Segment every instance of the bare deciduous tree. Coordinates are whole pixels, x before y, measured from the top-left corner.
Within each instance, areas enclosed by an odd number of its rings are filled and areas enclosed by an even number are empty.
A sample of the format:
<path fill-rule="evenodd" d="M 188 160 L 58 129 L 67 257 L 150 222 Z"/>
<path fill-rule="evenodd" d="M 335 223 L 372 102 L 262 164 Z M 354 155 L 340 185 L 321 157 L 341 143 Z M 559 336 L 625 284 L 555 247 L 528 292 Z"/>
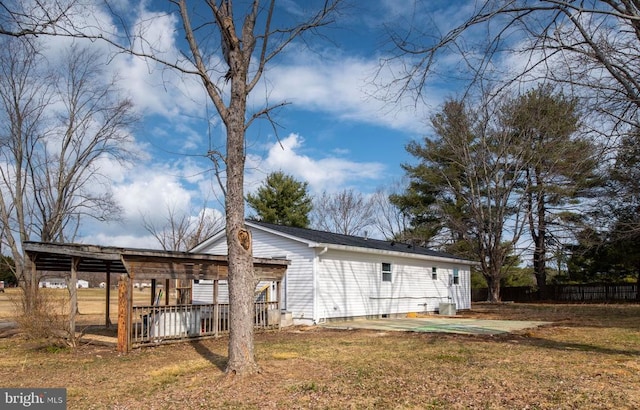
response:
<path fill-rule="evenodd" d="M 71 34 L 76 32 L 72 24 L 70 24 L 72 17 L 81 10 L 76 8 L 80 3 L 76 0 L 43 0 L 33 1 L 11 0 L 2 0 L 0 3 L 0 35 L 6 35 L 16 37 L 25 37 L 43 34 Z M 69 28 L 73 32 L 68 32 Z"/>
<path fill-rule="evenodd" d="M 276 0 L 270 0 L 263 4 L 258 0 L 237 3 L 231 0 L 210 1 L 201 6 L 207 9 L 207 13 L 192 7 L 184 0 L 172 0 L 171 4 L 177 8 L 187 47 L 181 60 L 163 60 L 162 54 L 145 41 L 145 28 L 154 23 L 150 20 L 130 40 L 131 44 L 142 43 L 149 47 L 142 50 L 113 43 L 117 47 L 135 55 L 151 59 L 179 72 L 197 76 L 226 128 L 226 146 L 224 152 L 211 152 L 209 157 L 219 159 L 223 163 L 225 175 L 225 222 L 228 252 L 230 320 L 229 354 L 226 372 L 230 374 L 242 374 L 256 372 L 258 368 L 254 354 L 253 311 L 255 280 L 253 265 L 250 232 L 244 227 L 244 192 L 245 132 L 256 119 L 269 116 L 273 109 L 287 104 L 280 103 L 253 110 L 248 109 L 247 101 L 263 76 L 266 67 L 292 42 L 307 32 L 315 30 L 332 22 L 332 16 L 337 10 L 341 0 L 325 0 L 310 14 L 304 13 L 301 22 L 286 26 L 273 26 L 276 19 Z"/>
<path fill-rule="evenodd" d="M 474 79 L 485 79 L 489 76 L 508 82 L 516 80 L 551 80 L 565 85 L 574 90 L 594 112 L 600 112 L 616 125 L 638 124 L 640 101 L 640 7 L 636 1 L 620 0 L 588 0 L 584 1 L 552 0 L 531 1 L 525 0 L 486 0 L 473 3 L 472 12 L 457 25 L 442 32 L 437 25 L 422 24 L 436 19 L 420 19 L 420 24 L 407 24 L 403 30 L 391 32 L 396 51 L 395 58 L 387 59 L 385 63 L 393 63 L 397 58 L 402 60 L 405 70 L 394 79 L 395 90 L 401 93 L 410 92 L 420 96 L 426 89 L 428 78 L 438 70 L 439 56 L 448 53 L 457 54 Z"/>
<path fill-rule="evenodd" d="M 121 97 L 114 80 L 105 82 L 96 54 L 80 48 L 70 48 L 63 64 L 49 64 L 37 51 L 37 42 L 25 43 L 20 39 L 3 36 L 0 60 L 0 133 L 2 162 L 0 166 L 0 219 L 3 231 L 3 239 L 11 250 L 16 266 L 16 275 L 25 291 L 25 311 L 30 312 L 37 300 L 38 279 L 25 266 L 26 261 L 21 252 L 21 243 L 28 240 L 65 242 L 73 239 L 82 220 L 89 218 L 104 220 L 112 218 L 120 212 L 109 194 L 109 181 L 101 172 L 98 162 L 104 159 L 126 162 L 131 158 L 129 127 L 135 122 L 130 101 Z"/>
<path fill-rule="evenodd" d="M 159 225 L 153 223 L 147 216 L 143 216 L 143 226 L 158 242 L 164 250 L 179 251 L 188 251 L 223 228 L 224 224 L 223 217 L 218 217 L 210 212 L 205 207 L 193 217 L 190 213 L 181 213 L 175 209 L 175 207 L 167 206 L 167 215 L 163 224 Z"/>
<path fill-rule="evenodd" d="M 433 139 L 425 138 L 423 143 L 411 142 L 406 149 L 421 162 L 415 165 L 403 165 L 408 175 L 414 183 L 410 188 L 428 190 L 429 207 L 443 220 L 440 230 L 448 231 L 455 244 L 469 244 L 471 251 L 480 263 L 481 271 L 489 286 L 489 301 L 500 301 L 500 281 L 506 271 L 503 266 L 516 247 L 527 218 L 521 212 L 523 203 L 522 196 L 518 194 L 525 168 L 524 151 L 517 145 L 518 137 L 500 123 L 499 106 L 484 103 L 478 110 L 469 110 L 459 101 L 449 101 L 444 106 L 443 111 L 432 118 L 435 135 Z"/>
<path fill-rule="evenodd" d="M 39 145 L 47 132 L 47 119 L 46 110 L 53 100 L 49 74 L 38 65 L 37 54 L 27 49 L 21 41 L 4 38 L 2 42 L 0 61 L 0 69 L 2 73 L 0 80 L 0 96 L 2 104 L 0 114 L 2 128 L 0 132 L 2 163 L 0 169 L 2 184 L 0 191 L 0 215 L 2 219 L 3 239 L 12 253 L 15 264 L 15 273 L 20 285 L 24 287 L 25 297 L 25 313 L 33 311 L 38 285 L 37 279 L 24 269 L 25 262 L 21 250 L 21 244 L 30 239 L 34 228 L 30 210 L 33 208 L 29 199 L 29 177 L 26 173 L 30 166 L 32 148 Z"/>
<path fill-rule="evenodd" d="M 402 189 L 398 183 L 394 183 L 390 189 L 381 188 L 374 193 L 371 199 L 375 212 L 375 220 L 374 224 L 383 237 L 390 240 L 393 239 L 403 242 L 408 238 L 403 237 L 410 227 L 410 218 L 408 214 L 391 202 L 390 197 L 392 195 L 400 193 Z"/>
<path fill-rule="evenodd" d="M 272 0 L 263 5 L 257 0 L 252 1 L 247 7 L 244 15 L 240 12 L 234 12 L 234 2 L 230 0 L 213 1 L 207 2 L 211 18 L 189 9 L 186 0 L 173 1 L 178 7 L 189 50 L 189 63 L 182 71 L 197 74 L 226 128 L 226 151 L 223 156 L 226 168 L 225 204 L 226 228 L 229 268 L 229 327 L 230 331 L 227 373 L 240 374 L 258 371 L 254 354 L 253 331 L 253 311 L 255 280 L 250 234 L 244 225 L 244 194 L 245 132 L 254 120 L 271 112 L 274 106 L 267 106 L 252 113 L 247 109 L 247 100 L 263 75 L 265 68 L 287 45 L 304 33 L 330 23 L 330 17 L 337 7 L 338 1 L 325 1 L 319 10 L 307 20 L 290 28 L 278 28 L 272 27 L 277 2 Z M 220 47 L 212 47 L 211 37 L 213 33 L 207 28 L 214 28 L 220 41 Z M 231 88 L 226 92 L 222 86 L 228 82 Z M 222 73 L 223 83 L 220 83 L 220 67 L 225 67 Z M 215 61 L 220 61 L 217 66 L 211 64 Z M 216 52 L 220 59 L 213 58 Z"/>
<path fill-rule="evenodd" d="M 348 235 L 361 235 L 365 233 L 366 228 L 371 227 L 374 222 L 374 205 L 372 200 L 365 198 L 363 194 L 352 189 L 345 189 L 334 194 L 330 194 L 325 191 L 314 201 L 313 214 L 314 225 L 321 230 Z"/>

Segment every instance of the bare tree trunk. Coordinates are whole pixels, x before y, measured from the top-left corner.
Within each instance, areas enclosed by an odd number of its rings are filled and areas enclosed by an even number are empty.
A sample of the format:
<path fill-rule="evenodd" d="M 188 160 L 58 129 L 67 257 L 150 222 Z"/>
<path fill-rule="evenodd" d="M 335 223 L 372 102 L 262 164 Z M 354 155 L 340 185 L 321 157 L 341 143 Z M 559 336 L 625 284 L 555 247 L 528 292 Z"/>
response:
<path fill-rule="evenodd" d="M 546 281 L 547 277 L 546 273 L 545 252 L 545 246 L 539 246 L 540 238 L 539 236 L 536 242 L 534 251 L 533 256 L 533 265 L 538 291 L 539 298 L 542 300 L 546 299 L 547 295 L 547 288 Z"/>
<path fill-rule="evenodd" d="M 16 276 L 23 291 L 23 314 L 26 316 L 30 315 L 36 312 L 38 307 L 38 277 L 33 267 L 33 263 L 25 253 L 22 265 L 17 263 L 16 264 Z"/>
<path fill-rule="evenodd" d="M 254 354 L 254 327 L 253 318 L 255 281 L 250 234 L 244 225 L 244 196 L 243 192 L 245 158 L 244 143 L 244 135 L 245 131 L 244 114 L 246 110 L 246 70 L 244 75 L 237 74 L 232 79 L 230 108 L 225 123 L 227 127 L 227 174 L 225 210 L 226 214 L 226 230 L 228 249 L 229 277 L 229 355 L 226 372 L 236 374 L 252 373 L 258 369 Z"/>
<path fill-rule="evenodd" d="M 535 211 L 532 207 L 529 217 L 530 230 L 534 244 L 533 259 L 533 263 L 534 273 L 538 289 L 538 297 L 541 301 L 547 298 L 547 292 L 546 281 L 547 277 L 546 270 L 546 240 L 547 234 L 546 215 L 545 198 L 544 193 L 539 188 L 536 194 L 529 193 L 529 203 L 531 207 L 535 200 Z M 536 169 L 533 176 L 536 180 L 536 188 L 542 185 L 539 180 L 540 171 Z"/>
<path fill-rule="evenodd" d="M 227 232 L 229 267 L 229 329 L 230 333 L 229 340 L 229 355 L 226 372 L 236 374 L 254 373 L 258 368 L 254 353 L 254 325 L 253 317 L 255 284 L 251 250 L 251 238 L 248 230 L 244 229 L 243 220 L 239 225 L 234 217 L 227 217 Z"/>
<path fill-rule="evenodd" d="M 496 280 L 495 278 L 488 276 L 490 277 L 485 277 L 488 286 L 488 290 L 487 301 L 494 303 L 501 301 L 500 292 L 500 280 Z"/>
<path fill-rule="evenodd" d="M 544 299 L 547 297 L 546 292 L 547 289 L 546 282 L 547 277 L 546 272 L 546 265 L 545 261 L 546 249 L 544 239 L 545 232 L 541 227 L 535 237 L 533 257 L 533 265 L 538 291 L 539 298 Z"/>
<path fill-rule="evenodd" d="M 69 344 L 73 347 L 77 347 L 76 330 L 76 316 L 78 312 L 78 301 L 77 278 L 77 271 L 78 267 L 79 259 L 73 256 L 72 260 L 71 273 L 71 277 L 68 282 L 68 289 L 70 298 L 69 315 Z"/>

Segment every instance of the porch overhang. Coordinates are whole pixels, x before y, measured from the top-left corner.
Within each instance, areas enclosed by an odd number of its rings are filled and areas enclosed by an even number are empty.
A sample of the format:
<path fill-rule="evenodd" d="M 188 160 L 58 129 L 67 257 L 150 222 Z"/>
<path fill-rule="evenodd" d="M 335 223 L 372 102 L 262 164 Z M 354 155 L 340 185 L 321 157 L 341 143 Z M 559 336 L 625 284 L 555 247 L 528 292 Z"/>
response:
<path fill-rule="evenodd" d="M 156 279 L 209 280 L 226 280 L 228 276 L 228 260 L 226 255 L 215 255 L 200 253 L 112 247 L 82 244 L 60 244 L 36 242 L 25 242 L 22 247 L 37 271 L 58 272 L 69 272 L 75 260 L 77 272 L 96 273 L 109 273 L 127 274 L 130 279 L 141 280 Z M 253 258 L 255 275 L 257 280 L 282 280 L 290 261 L 279 259 Z"/>

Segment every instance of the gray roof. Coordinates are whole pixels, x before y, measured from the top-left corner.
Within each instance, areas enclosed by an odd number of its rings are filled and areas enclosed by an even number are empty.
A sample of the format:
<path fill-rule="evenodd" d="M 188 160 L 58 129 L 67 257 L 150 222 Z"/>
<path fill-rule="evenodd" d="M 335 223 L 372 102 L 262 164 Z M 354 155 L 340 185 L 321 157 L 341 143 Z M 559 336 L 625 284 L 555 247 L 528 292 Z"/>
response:
<path fill-rule="evenodd" d="M 248 221 L 248 223 L 284 234 L 302 239 L 311 242 L 326 244 L 338 245 L 404 253 L 446 258 L 457 259 L 463 261 L 467 261 L 467 259 L 454 255 L 433 250 L 426 247 L 391 241 L 380 240 L 364 237 L 346 235 L 309 229 L 271 224 L 258 221 Z"/>

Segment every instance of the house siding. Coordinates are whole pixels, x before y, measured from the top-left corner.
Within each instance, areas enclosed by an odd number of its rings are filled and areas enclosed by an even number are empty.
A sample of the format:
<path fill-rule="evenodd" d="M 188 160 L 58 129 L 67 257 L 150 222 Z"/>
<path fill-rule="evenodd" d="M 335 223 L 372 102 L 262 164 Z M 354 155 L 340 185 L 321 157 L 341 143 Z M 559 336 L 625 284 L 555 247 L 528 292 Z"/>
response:
<path fill-rule="evenodd" d="M 456 308 L 464 310 L 471 308 L 471 283 L 470 266 L 461 265 L 450 265 L 446 272 L 450 275 L 451 281 L 453 278 L 453 270 L 458 268 L 459 278 L 459 284 L 453 284 L 451 287 L 451 300 L 456 304 Z"/>
<path fill-rule="evenodd" d="M 222 236 L 218 241 L 204 251 L 202 252 L 217 255 L 227 255 L 228 251 L 226 240 L 226 236 Z"/>
<path fill-rule="evenodd" d="M 288 238 L 275 235 L 252 228 L 253 244 L 253 256 L 266 258 L 281 257 L 291 261 L 285 276 L 282 287 L 283 294 L 282 301 L 282 308 L 292 313 L 294 323 L 312 323 L 314 318 L 313 259 L 315 255 L 314 249 L 310 248 L 305 244 Z"/>
<path fill-rule="evenodd" d="M 320 258 L 318 265 L 318 320 L 337 318 L 368 316 L 392 315 L 413 312 L 433 312 L 437 310 L 440 302 L 449 302 L 454 301 L 459 309 L 470 309 L 470 294 L 463 289 L 468 280 L 468 267 L 449 264 L 439 266 L 430 261 L 353 252 L 329 251 Z M 382 282 L 382 263 L 392 263 L 392 282 Z M 460 280 L 460 285 L 449 285 L 450 275 L 457 266 Z M 438 279 L 432 280 L 432 266 L 438 267 Z"/>
<path fill-rule="evenodd" d="M 192 289 L 192 302 L 195 304 L 206 304 L 213 303 L 213 280 L 201 280 L 197 283 L 194 283 Z M 218 284 L 218 303 L 228 303 L 229 299 L 227 280 L 220 280 Z"/>
<path fill-rule="evenodd" d="M 264 258 L 284 258 L 290 261 L 281 289 L 283 294 L 281 298 L 282 308 L 292 314 L 294 324 L 313 324 L 329 319 L 404 314 L 412 312 L 437 312 L 441 302 L 455 303 L 457 309 L 463 310 L 471 307 L 470 270 L 469 261 L 443 260 L 437 257 L 430 257 L 373 251 L 369 249 L 358 250 L 326 248 L 309 241 L 305 241 L 251 227 L 253 239 L 253 256 Z M 225 237 L 221 236 L 201 251 L 214 254 L 227 254 Z M 382 280 L 382 263 L 390 263 L 392 267 L 392 280 L 388 282 Z M 194 289 L 194 302 L 200 291 L 207 296 L 207 300 L 211 300 L 212 288 L 210 284 L 204 289 Z M 227 291 L 220 286 L 220 302 L 227 301 Z M 455 269 L 458 273 L 459 284 L 452 283 Z M 432 278 L 432 267 L 437 268 L 437 279 Z"/>
<path fill-rule="evenodd" d="M 213 303 L 213 280 L 199 280 L 197 283 L 193 282 L 192 295 L 192 302 L 195 304 L 204 304 Z M 229 303 L 229 299 L 228 282 L 225 280 L 220 280 L 218 284 L 218 303 Z M 256 292 L 262 290 L 267 286 L 271 287 L 268 291 L 270 296 L 274 293 L 276 287 L 274 283 L 269 281 L 260 281 L 256 287 Z M 276 300 L 272 296 L 269 301 Z"/>

